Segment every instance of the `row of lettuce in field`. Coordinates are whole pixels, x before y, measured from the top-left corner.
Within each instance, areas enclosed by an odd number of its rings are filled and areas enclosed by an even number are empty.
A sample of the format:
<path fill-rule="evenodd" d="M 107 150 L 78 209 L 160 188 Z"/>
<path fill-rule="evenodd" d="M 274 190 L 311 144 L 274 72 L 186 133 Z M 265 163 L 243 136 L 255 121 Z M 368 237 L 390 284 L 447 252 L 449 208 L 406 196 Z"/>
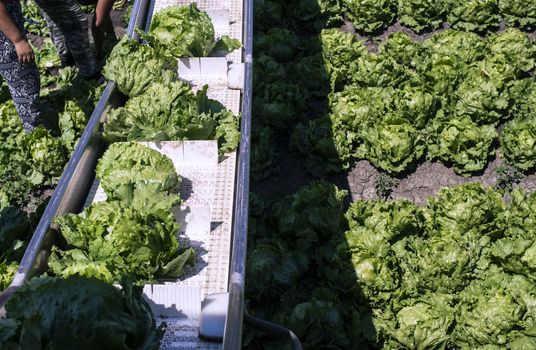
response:
<path fill-rule="evenodd" d="M 4 290 L 11 281 L 33 230 L 40 218 L 41 213 L 69 158 L 85 126 L 102 91 L 102 86 L 94 81 L 86 81 L 77 75 L 77 70 L 69 67 L 61 69 L 59 56 L 49 36 L 45 21 L 35 3 L 30 1 L 23 6 L 24 17 L 28 19 L 25 23 L 25 28 L 29 33 L 39 36 L 42 40 L 39 47 L 34 47 L 36 61 L 40 74 L 40 97 L 42 116 L 47 122 L 48 129 L 40 127 L 28 134 L 24 132 L 6 83 L 2 82 L 0 98 L 0 118 L 1 122 L 0 141 L 0 216 L 0 290 Z M 53 75 L 51 70 L 57 70 Z"/>
<path fill-rule="evenodd" d="M 41 126 L 29 133 L 24 132 L 20 119 L 12 101 L 4 101 L 0 107 L 0 253 L 0 290 L 4 289 L 10 282 L 24 251 L 33 229 L 36 225 L 52 190 L 56 184 L 82 132 L 102 90 L 102 86 L 94 82 L 88 82 L 78 77 L 72 69 L 64 69 L 54 79 L 54 89 L 42 89 L 42 101 L 43 113 L 54 129 L 58 130 L 61 136 L 57 136 Z"/>
<path fill-rule="evenodd" d="M 312 184 L 292 195 L 269 205 L 252 194 L 250 210 L 246 295 L 248 311 L 262 318 L 273 320 L 295 331 L 306 349 L 530 349 L 535 348 L 533 300 L 536 286 L 531 266 L 536 195 L 515 190 L 512 203 L 504 203 L 499 193 L 476 184 L 443 190 L 422 209 L 408 202 L 361 201 L 353 203 L 348 211 L 342 210 L 346 193 L 329 184 Z M 353 34 L 323 27 L 337 26 L 343 12 L 336 2 L 318 0 L 289 2 L 260 0 L 255 2 L 254 75 L 254 103 L 252 147 L 252 179 L 270 176 L 277 167 L 274 140 L 281 135 L 291 134 L 291 145 L 297 159 L 304 159 L 311 173 L 319 175 L 346 170 L 358 159 L 367 158 L 377 167 L 395 174 L 420 164 L 413 152 L 430 155 L 429 145 L 438 144 L 437 157 L 463 174 L 474 172 L 472 162 L 484 167 L 499 138 L 506 138 L 504 124 L 514 124 L 514 120 L 525 125 L 510 131 L 510 140 L 501 144 L 501 153 L 517 154 L 508 162 L 534 167 L 534 114 L 529 100 L 533 94 L 534 44 L 514 29 L 503 34 L 491 33 L 486 40 L 474 34 L 450 30 L 434 35 L 423 43 L 414 42 L 405 34 L 395 34 L 373 54 Z M 246 327 L 245 348 L 281 349 L 286 346 Z M 354 1 L 357 7 L 379 8 L 397 1 Z M 422 15 L 441 2 L 425 1 L 398 1 L 400 9 L 403 3 L 422 4 Z M 352 21 L 358 31 L 366 31 L 367 21 Z M 470 14 L 476 1 L 458 2 Z M 530 2 L 523 2 L 523 16 L 530 20 Z M 460 19 L 459 29 L 469 29 L 462 22 L 474 22 L 470 15 Z M 308 122 L 309 117 L 321 115 L 326 107 L 325 117 Z M 488 132 L 489 144 L 480 135 L 483 129 Z M 449 120 L 464 119 L 450 128 Z M 370 39 L 374 47 L 379 38 Z M 529 22 L 520 25 L 530 28 Z"/>
<path fill-rule="evenodd" d="M 340 22 L 344 17 L 349 19 L 352 24 L 358 31 L 369 34 L 379 33 L 397 20 L 403 25 L 417 32 L 438 29 L 448 23 L 451 28 L 470 31 L 482 32 L 488 30 L 498 29 L 503 21 L 508 26 L 517 26 L 530 30 L 534 29 L 536 24 L 536 1 L 532 0 L 314 0 L 283 2 L 276 0 L 260 0 L 255 2 L 255 14 L 258 19 L 260 28 L 270 28 L 278 25 L 281 18 L 285 18 L 287 14 L 291 12 L 293 18 L 299 19 L 316 28 L 321 28 L 327 23 Z"/>
<path fill-rule="evenodd" d="M 0 348 L 8 350 L 37 349 L 117 349 L 158 350 L 164 330 L 164 325 L 157 327 L 149 306 L 141 296 L 141 290 L 126 283 L 121 289 L 101 281 L 79 277 L 61 278 L 40 277 L 32 279 L 29 283 L 17 290 L 5 306 L 5 317 L 0 318 Z"/>
<path fill-rule="evenodd" d="M 535 66 L 535 46 L 526 34 L 514 29 L 491 35 L 484 39 L 472 33 L 449 30 L 436 34 L 424 42 L 412 41 L 405 33 L 395 33 L 379 46 L 379 53 L 369 52 L 362 41 L 357 40 L 354 35 L 335 29 L 323 30 L 316 41 L 299 44 L 301 38 L 287 29 L 273 29 L 255 39 L 257 51 L 255 92 L 259 94 L 254 101 L 254 112 L 261 123 L 279 131 L 289 130 L 288 125 L 303 122 L 294 129 L 291 139 L 291 146 L 313 174 L 318 175 L 349 169 L 357 159 L 367 159 L 376 167 L 393 174 L 412 169 L 423 155 L 451 165 L 458 174 L 467 175 L 484 170 L 499 139 L 502 158 L 523 170 L 536 167 L 536 138 L 534 102 L 536 95 L 536 83 L 531 75 Z M 305 123 L 303 115 L 310 113 L 311 100 L 328 95 L 328 115 Z M 277 38 L 281 45 L 269 45 Z M 500 135 L 496 129 L 506 123 Z M 303 58 L 293 61 L 300 52 Z"/>
<path fill-rule="evenodd" d="M 104 127 L 104 137 L 111 142 L 133 140 L 155 141 L 172 140 L 218 140 L 221 154 L 236 149 L 239 139 L 239 118 L 218 102 L 207 97 L 208 86 L 205 86 L 194 93 L 189 84 L 178 80 L 177 71 L 177 57 L 205 56 L 224 47 L 227 52 L 241 46 L 238 41 L 224 36 L 216 41 L 214 31 L 214 27 L 207 13 L 198 9 L 195 4 L 185 6 L 171 6 L 157 13 L 153 18 L 149 32 L 141 35 L 147 43 L 140 44 L 133 40 L 123 39 L 113 50 L 102 73 L 109 79 L 115 81 L 119 90 L 130 98 L 125 105 L 110 112 Z"/>
<path fill-rule="evenodd" d="M 534 248 L 536 244 L 536 194 L 514 189 L 511 202 L 506 203 L 497 191 L 472 183 L 440 190 L 437 196 L 429 198 L 426 206 L 420 207 L 404 200 L 386 202 L 379 200 L 353 202 L 345 213 L 343 202 L 347 193 L 328 183 L 312 183 L 295 193 L 269 205 L 255 195 L 251 199 L 250 239 L 247 270 L 248 310 L 258 316 L 273 319 L 293 330 L 307 349 L 364 349 L 369 348 L 392 349 L 477 349 L 531 349 L 536 346 L 535 327 L 536 276 L 534 266 Z M 250 342 L 254 333 L 249 332 L 245 343 Z M 257 343 L 267 341 L 258 333 Z M 273 344 L 266 348 L 278 348 L 281 344 Z"/>
<path fill-rule="evenodd" d="M 99 345 L 104 348 L 157 349 L 166 325 L 156 326 L 149 307 L 141 295 L 141 287 L 146 283 L 164 279 L 178 279 L 184 272 L 186 267 L 195 262 L 195 254 L 192 248 L 179 247 L 178 237 L 179 229 L 173 210 L 180 208 L 179 186 L 181 181 L 170 158 L 137 142 L 112 144 L 99 161 L 95 172 L 106 195 L 106 201 L 93 203 L 80 214 L 66 214 L 55 219 L 61 236 L 60 242 L 53 247 L 48 263 L 49 271 L 44 275 L 30 280 L 27 285 L 17 290 L 5 305 L 6 315 L 0 322 L 0 347 L 8 349 L 67 349 L 80 347 L 80 342 L 89 349 Z M 112 285 L 121 283 L 122 290 Z M 28 308 L 28 300 L 33 302 Z"/>

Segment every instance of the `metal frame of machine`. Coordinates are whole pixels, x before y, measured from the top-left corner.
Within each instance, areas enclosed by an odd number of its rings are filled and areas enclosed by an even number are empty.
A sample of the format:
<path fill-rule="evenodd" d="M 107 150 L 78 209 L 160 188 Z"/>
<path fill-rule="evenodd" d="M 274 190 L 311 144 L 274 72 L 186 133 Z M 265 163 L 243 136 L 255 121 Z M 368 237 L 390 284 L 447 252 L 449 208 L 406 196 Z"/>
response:
<path fill-rule="evenodd" d="M 0 295 L 0 308 L 7 301 L 14 291 L 24 284 L 28 279 L 42 270 L 51 247 L 57 237 L 52 224 L 54 217 L 70 212 L 79 212 L 82 208 L 86 197 L 94 180 L 94 171 L 97 161 L 105 149 L 101 132 L 103 119 L 109 111 L 122 103 L 122 97 L 112 80 L 107 85 L 68 163 L 36 228 L 13 281 L 9 287 Z M 243 0 L 243 42 L 242 59 L 245 68 L 241 102 L 241 136 L 236 168 L 231 251 L 228 289 L 229 299 L 223 338 L 223 349 L 239 349 L 241 345 L 244 304 L 245 265 L 247 240 L 249 178 L 251 111 L 252 87 L 252 62 L 253 0 Z M 150 23 L 151 9 L 155 0 L 135 0 L 126 36 L 139 41 L 135 28 L 147 28 Z"/>

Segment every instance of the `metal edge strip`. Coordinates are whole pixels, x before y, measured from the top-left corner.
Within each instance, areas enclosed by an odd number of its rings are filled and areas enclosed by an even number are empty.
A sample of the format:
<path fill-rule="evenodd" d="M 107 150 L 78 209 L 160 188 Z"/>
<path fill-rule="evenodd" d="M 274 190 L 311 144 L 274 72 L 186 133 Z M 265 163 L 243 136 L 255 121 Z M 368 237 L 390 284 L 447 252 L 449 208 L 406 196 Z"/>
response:
<path fill-rule="evenodd" d="M 246 263 L 249 196 L 251 129 L 252 80 L 252 69 L 253 58 L 252 54 L 253 34 L 253 0 L 244 0 L 243 41 L 244 45 L 243 60 L 245 67 L 244 89 L 242 101 L 242 112 L 241 135 L 238 162 L 238 172 L 236 188 L 235 214 L 234 218 L 229 287 L 229 302 L 224 332 L 223 350 L 233 350 L 241 348 L 244 304 L 245 268 Z"/>

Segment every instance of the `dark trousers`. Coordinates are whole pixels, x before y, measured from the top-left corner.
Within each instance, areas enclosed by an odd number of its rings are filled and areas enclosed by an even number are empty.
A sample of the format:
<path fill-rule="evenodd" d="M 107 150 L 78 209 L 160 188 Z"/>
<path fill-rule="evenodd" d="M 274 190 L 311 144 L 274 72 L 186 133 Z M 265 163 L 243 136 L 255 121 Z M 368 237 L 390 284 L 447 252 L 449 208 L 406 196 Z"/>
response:
<path fill-rule="evenodd" d="M 7 82 L 11 96 L 20 117 L 25 131 L 29 132 L 35 128 L 37 124 L 41 123 L 39 103 L 40 79 L 39 72 L 35 63 L 25 64 L 19 63 L 16 51 L 12 42 L 0 31 L 0 76 Z M 24 33 L 20 3 L 17 2 L 5 4 L 13 20 L 23 34 Z"/>

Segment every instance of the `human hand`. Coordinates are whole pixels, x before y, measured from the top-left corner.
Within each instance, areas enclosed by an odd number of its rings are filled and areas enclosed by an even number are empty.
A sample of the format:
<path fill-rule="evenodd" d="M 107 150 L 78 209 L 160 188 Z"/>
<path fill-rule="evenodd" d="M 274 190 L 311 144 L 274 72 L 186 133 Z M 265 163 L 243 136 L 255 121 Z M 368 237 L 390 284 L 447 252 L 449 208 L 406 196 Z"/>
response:
<path fill-rule="evenodd" d="M 20 63 L 30 63 L 34 61 L 34 54 L 33 50 L 29 44 L 26 39 L 22 39 L 15 43 L 14 42 L 15 49 Z"/>

